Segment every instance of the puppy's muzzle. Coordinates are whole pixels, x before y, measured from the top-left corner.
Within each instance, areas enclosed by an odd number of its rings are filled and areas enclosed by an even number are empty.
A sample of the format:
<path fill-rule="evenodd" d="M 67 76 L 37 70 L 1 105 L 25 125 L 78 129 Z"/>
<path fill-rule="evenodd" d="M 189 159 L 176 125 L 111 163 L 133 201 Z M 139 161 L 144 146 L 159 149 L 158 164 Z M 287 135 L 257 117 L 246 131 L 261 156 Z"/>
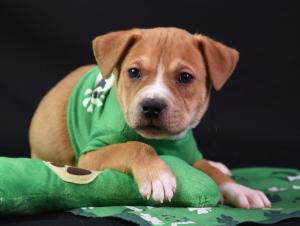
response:
<path fill-rule="evenodd" d="M 165 110 L 167 106 L 167 105 L 164 100 L 156 98 L 147 98 L 142 101 L 140 105 L 141 107 L 141 111 L 145 118 L 150 119 L 156 119 L 160 117 Z"/>

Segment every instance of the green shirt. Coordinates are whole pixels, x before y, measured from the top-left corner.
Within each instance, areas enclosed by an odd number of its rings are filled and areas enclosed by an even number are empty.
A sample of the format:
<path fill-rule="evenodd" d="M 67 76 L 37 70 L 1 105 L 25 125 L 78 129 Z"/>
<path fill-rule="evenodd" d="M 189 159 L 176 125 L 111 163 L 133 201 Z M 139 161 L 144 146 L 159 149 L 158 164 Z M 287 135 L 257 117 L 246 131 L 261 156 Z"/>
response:
<path fill-rule="evenodd" d="M 113 85 L 114 79 L 113 73 L 108 79 L 103 79 L 98 67 L 94 67 L 83 76 L 73 90 L 70 97 L 67 109 L 67 120 L 68 130 L 73 149 L 75 152 L 76 163 L 81 154 L 89 152 L 111 144 L 121 143 L 129 141 L 139 141 L 152 146 L 159 155 L 169 155 L 176 156 L 186 161 L 187 163 L 192 164 L 196 161 L 202 158 L 202 156 L 198 149 L 191 130 L 189 130 L 185 136 L 179 139 L 169 140 L 147 139 L 142 137 L 134 130 L 128 127 L 116 98 L 115 89 Z"/>

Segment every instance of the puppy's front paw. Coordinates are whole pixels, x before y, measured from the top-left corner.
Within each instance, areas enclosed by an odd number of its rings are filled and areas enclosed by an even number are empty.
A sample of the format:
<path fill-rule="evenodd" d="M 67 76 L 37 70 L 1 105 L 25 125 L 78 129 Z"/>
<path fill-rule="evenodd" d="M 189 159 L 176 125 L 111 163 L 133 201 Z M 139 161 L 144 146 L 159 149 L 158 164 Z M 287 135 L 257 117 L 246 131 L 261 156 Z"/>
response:
<path fill-rule="evenodd" d="M 249 188 L 239 184 L 233 183 L 225 183 L 224 185 L 220 186 L 220 187 L 222 194 L 223 202 L 226 204 L 233 205 L 237 207 L 250 209 L 248 208 L 267 208 L 271 207 L 271 203 L 263 192 Z"/>
<path fill-rule="evenodd" d="M 165 163 L 162 160 L 158 159 L 141 168 L 133 174 L 138 184 L 140 193 L 144 198 L 148 199 L 152 198 L 153 200 L 161 203 L 165 200 L 166 201 L 171 201 L 176 189 L 176 179 L 173 174 Z"/>

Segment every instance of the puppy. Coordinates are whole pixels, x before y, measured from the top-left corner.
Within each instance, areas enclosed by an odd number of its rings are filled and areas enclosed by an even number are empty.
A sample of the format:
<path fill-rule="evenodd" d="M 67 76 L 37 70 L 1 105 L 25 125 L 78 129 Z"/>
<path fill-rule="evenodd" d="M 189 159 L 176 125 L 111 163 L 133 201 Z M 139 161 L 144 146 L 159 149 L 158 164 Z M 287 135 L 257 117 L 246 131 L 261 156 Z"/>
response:
<path fill-rule="evenodd" d="M 175 28 L 155 28 L 153 29 L 136 29 L 114 32 L 97 37 L 93 42 L 93 50 L 98 65 L 83 66 L 68 75 L 53 88 L 49 92 L 40 103 L 33 117 L 29 133 L 32 157 L 49 161 L 64 163 L 95 170 L 110 168 L 133 175 L 138 185 L 141 195 L 159 202 L 171 201 L 176 189 L 176 179 L 168 167 L 158 156 L 164 154 L 173 155 L 181 158 L 196 168 L 205 172 L 212 178 L 221 189 L 224 203 L 244 208 L 259 208 L 270 207 L 270 202 L 262 192 L 245 187 L 236 183 L 230 178 L 228 169 L 224 165 L 205 160 L 199 152 L 191 131 L 200 121 L 208 107 L 211 87 L 219 91 L 232 73 L 237 63 L 239 56 L 237 51 L 200 34 L 191 34 L 184 30 Z"/>

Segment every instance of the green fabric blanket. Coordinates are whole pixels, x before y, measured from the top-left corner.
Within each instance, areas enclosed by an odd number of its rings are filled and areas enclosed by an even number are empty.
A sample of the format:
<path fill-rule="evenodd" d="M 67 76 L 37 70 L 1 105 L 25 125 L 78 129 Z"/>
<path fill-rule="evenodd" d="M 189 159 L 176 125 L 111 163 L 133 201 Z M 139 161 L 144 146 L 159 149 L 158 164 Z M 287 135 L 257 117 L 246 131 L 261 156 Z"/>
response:
<path fill-rule="evenodd" d="M 232 226 L 244 222 L 274 223 L 284 219 L 295 217 L 300 217 L 300 170 L 295 169 L 275 168 L 242 168 L 233 170 L 233 175 L 236 181 L 253 188 L 263 190 L 272 202 L 272 208 L 268 209 L 253 209 L 251 210 L 235 208 L 224 205 L 218 205 L 217 207 L 195 208 L 154 207 L 148 206 L 126 206 L 104 207 L 90 207 L 77 209 L 70 211 L 74 214 L 89 217 L 105 217 L 110 216 L 124 219 L 144 226 L 155 225 L 166 225 L 175 226 L 179 225 Z"/>

